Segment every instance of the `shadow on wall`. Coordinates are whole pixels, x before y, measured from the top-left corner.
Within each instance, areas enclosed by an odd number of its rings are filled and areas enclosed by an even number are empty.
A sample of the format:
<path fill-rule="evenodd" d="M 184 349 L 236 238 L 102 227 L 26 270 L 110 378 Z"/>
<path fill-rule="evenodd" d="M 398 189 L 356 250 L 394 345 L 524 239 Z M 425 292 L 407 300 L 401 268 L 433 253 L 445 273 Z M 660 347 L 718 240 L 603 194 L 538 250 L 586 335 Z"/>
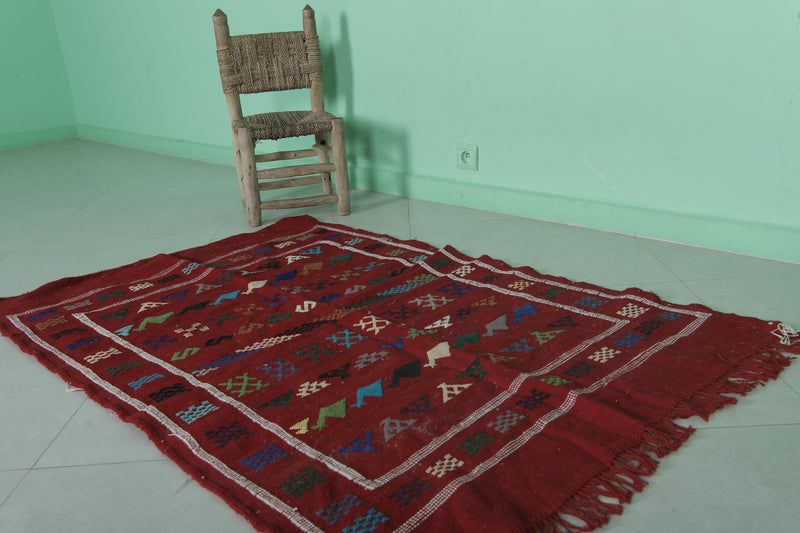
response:
<path fill-rule="evenodd" d="M 326 100 L 344 120 L 351 185 L 358 188 L 377 191 L 379 182 L 384 184 L 380 191 L 404 197 L 408 196 L 409 153 L 406 129 L 388 127 L 384 124 L 359 118 L 354 96 L 352 50 L 347 15 L 342 13 L 339 20 L 340 38 L 338 43 L 322 43 L 323 48 L 322 53 L 325 70 L 325 84 Z M 378 173 L 392 174 L 394 180 L 389 191 L 385 185 L 387 180 L 378 180 Z M 323 19 L 323 24 L 327 23 L 329 19 Z M 329 36 L 331 31 L 325 31 Z"/>

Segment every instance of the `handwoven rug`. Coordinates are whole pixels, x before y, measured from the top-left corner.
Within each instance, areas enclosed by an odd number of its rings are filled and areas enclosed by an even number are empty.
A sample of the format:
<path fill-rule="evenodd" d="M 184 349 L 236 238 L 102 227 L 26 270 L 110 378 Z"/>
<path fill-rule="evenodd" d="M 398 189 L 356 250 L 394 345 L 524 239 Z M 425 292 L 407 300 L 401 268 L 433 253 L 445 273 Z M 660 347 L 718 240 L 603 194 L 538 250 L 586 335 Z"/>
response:
<path fill-rule="evenodd" d="M 614 291 L 511 266 L 489 257 L 469 258 L 451 247 L 439 248 L 301 217 L 286 218 L 269 227 L 170 255 L 160 255 L 109 271 L 57 281 L 22 296 L 0 300 L 1 331 L 72 385 L 145 431 L 157 446 L 203 485 L 218 494 L 262 531 L 377 531 L 587 531 L 602 525 L 639 491 L 662 457 L 676 448 L 692 433 L 672 420 L 693 415 L 706 416 L 779 373 L 790 361 L 795 332 L 782 324 L 715 312 L 700 305 L 674 305 L 640 290 Z"/>

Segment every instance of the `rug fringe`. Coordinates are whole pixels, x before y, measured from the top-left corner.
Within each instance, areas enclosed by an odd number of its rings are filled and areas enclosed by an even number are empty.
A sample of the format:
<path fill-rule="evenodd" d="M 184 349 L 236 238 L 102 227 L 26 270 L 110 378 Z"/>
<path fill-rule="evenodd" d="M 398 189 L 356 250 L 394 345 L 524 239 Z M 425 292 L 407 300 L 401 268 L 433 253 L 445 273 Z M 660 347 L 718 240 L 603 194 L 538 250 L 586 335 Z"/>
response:
<path fill-rule="evenodd" d="M 724 376 L 689 398 L 678 403 L 668 418 L 686 418 L 697 415 L 707 421 L 712 413 L 724 406 L 737 403 L 737 398 L 732 395 L 744 396 L 757 386 L 765 384 L 769 381 L 777 378 L 781 371 L 791 363 L 794 358 L 779 350 L 774 349 L 761 351 L 736 365 Z"/>
<path fill-rule="evenodd" d="M 631 450 L 619 456 L 609 468 L 589 482 L 562 505 L 561 509 L 538 526 L 535 531 L 543 533 L 574 533 L 591 531 L 607 523 L 610 516 L 621 514 L 624 503 L 629 503 L 634 492 L 641 492 L 647 484 L 643 478 L 654 472 L 658 464 L 643 447 Z"/>

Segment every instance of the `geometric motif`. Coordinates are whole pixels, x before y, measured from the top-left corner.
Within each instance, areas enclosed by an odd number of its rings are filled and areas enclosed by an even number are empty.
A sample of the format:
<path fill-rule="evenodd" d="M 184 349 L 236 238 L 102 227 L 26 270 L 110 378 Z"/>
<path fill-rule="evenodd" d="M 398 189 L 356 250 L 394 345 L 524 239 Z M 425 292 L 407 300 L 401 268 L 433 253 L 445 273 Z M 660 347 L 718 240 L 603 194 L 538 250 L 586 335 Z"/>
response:
<path fill-rule="evenodd" d="M 186 410 L 175 413 L 176 415 L 188 424 L 190 424 L 209 413 L 219 409 L 219 407 L 215 406 L 204 399 L 200 404 L 189 406 Z"/>
<path fill-rule="evenodd" d="M 659 318 L 662 318 L 666 320 L 672 321 L 682 316 L 684 316 L 679 313 L 665 312 L 658 315 Z"/>
<path fill-rule="evenodd" d="M 629 348 L 633 345 L 644 339 L 645 337 L 636 334 L 632 332 L 630 332 L 625 335 L 612 343 L 616 345 L 627 348 Z"/>
<path fill-rule="evenodd" d="M 50 310 L 41 312 L 29 317 L 26 319 L 28 322 L 32 322 L 44 317 L 48 316 L 52 316 L 53 314 L 57 314 L 57 311 L 53 309 Z"/>
<path fill-rule="evenodd" d="M 158 349 L 164 344 L 177 342 L 178 339 L 172 338 L 165 334 L 155 339 L 148 339 L 143 342 L 143 344 L 149 346 L 154 349 Z"/>
<path fill-rule="evenodd" d="M 364 399 L 368 397 L 383 397 L 382 384 L 382 380 L 380 379 L 371 384 L 360 388 L 356 390 L 357 402 L 350 406 L 360 408 L 365 404 Z"/>
<path fill-rule="evenodd" d="M 451 385 L 444 383 L 442 383 L 436 387 L 442 389 L 443 397 L 443 404 L 449 401 L 453 398 L 461 393 L 472 385 L 471 383 L 467 384 L 461 384 Z"/>
<path fill-rule="evenodd" d="M 358 357 L 354 365 L 358 369 L 362 369 L 371 364 L 375 363 L 388 357 L 390 352 L 384 350 L 376 352 L 370 353 L 366 353 Z"/>
<path fill-rule="evenodd" d="M 343 529 L 341 533 L 368 533 L 374 531 L 380 523 L 388 521 L 389 517 L 378 511 L 374 508 L 368 510 L 367 514 L 357 518 L 354 523 L 354 524 Z"/>
<path fill-rule="evenodd" d="M 336 333 L 326 339 L 336 344 L 345 345 L 348 349 L 365 338 L 360 335 L 346 329 Z"/>
<path fill-rule="evenodd" d="M 528 396 L 516 402 L 516 405 L 519 405 L 529 410 L 533 409 L 539 405 L 543 404 L 546 399 L 549 398 L 550 394 L 545 392 L 539 391 L 536 389 L 532 389 Z"/>
<path fill-rule="evenodd" d="M 383 312 L 381 315 L 385 315 L 394 320 L 398 321 L 402 321 L 407 320 L 412 317 L 421 313 L 419 310 L 413 308 L 409 308 L 402 305 Z"/>
<path fill-rule="evenodd" d="M 363 504 L 365 502 L 359 498 L 349 493 L 341 499 L 341 500 L 333 503 L 326 508 L 320 509 L 316 514 L 331 525 L 335 525 L 341 517 L 346 516 L 351 512 L 353 508 Z"/>
<path fill-rule="evenodd" d="M 165 377 L 164 375 L 160 374 L 153 374 L 151 375 L 145 376 L 135 381 L 128 384 L 130 386 L 134 389 L 137 390 L 146 384 L 156 380 L 157 379 Z"/>
<path fill-rule="evenodd" d="M 86 346 L 101 341 L 100 337 L 93 337 L 89 338 L 85 338 L 78 341 L 74 343 L 67 345 L 68 350 L 74 350 L 78 348 Z M 54 318 L 50 320 L 55 320 Z M 42 325 L 42 323 L 38 325 Z"/>
<path fill-rule="evenodd" d="M 438 292 L 442 292 L 448 295 L 460 297 L 474 290 L 474 287 L 459 283 L 455 282 L 451 283 L 435 290 Z"/>
<path fill-rule="evenodd" d="M 591 365 L 585 361 L 581 361 L 563 373 L 563 374 L 580 378 L 584 375 L 590 372 L 598 366 L 594 365 Z"/>
<path fill-rule="evenodd" d="M 450 265 L 451 263 L 450 261 L 444 258 L 438 258 L 430 262 L 430 265 L 437 269 L 441 269 L 445 267 Z"/>
<path fill-rule="evenodd" d="M 269 401 L 257 407 L 260 408 L 270 406 L 285 406 L 289 405 L 289 401 L 294 391 L 288 391 L 288 392 Z"/>
<path fill-rule="evenodd" d="M 289 479 L 278 485 L 286 492 L 296 497 L 300 497 L 305 493 L 314 488 L 314 486 L 321 482 L 326 481 L 325 477 L 311 467 L 307 467 L 301 471 L 292 475 Z"/>
<path fill-rule="evenodd" d="M 380 423 L 383 427 L 384 431 L 384 437 L 385 441 L 388 441 L 395 436 L 412 425 L 417 421 L 415 419 L 409 420 L 403 420 L 387 418 Z"/>
<path fill-rule="evenodd" d="M 486 447 L 492 441 L 496 439 L 485 433 L 479 431 L 473 436 L 468 438 L 464 443 L 457 446 L 457 448 L 462 450 L 469 455 L 473 456 L 480 450 Z"/>
<path fill-rule="evenodd" d="M 375 449 L 372 445 L 372 432 L 368 431 L 340 450 L 335 453 L 350 453 L 361 452 L 368 453 Z"/>
<path fill-rule="evenodd" d="M 155 403 L 160 403 L 181 393 L 186 392 L 192 390 L 181 383 L 176 383 L 176 384 L 169 386 L 163 388 L 156 392 L 150 394 L 149 396 Z"/>
<path fill-rule="evenodd" d="M 284 362 L 281 357 L 277 359 L 256 368 L 264 371 L 266 375 L 276 377 L 279 381 L 294 374 L 297 370 L 296 366 L 290 362 Z"/>
<path fill-rule="evenodd" d="M 137 361 L 128 362 L 124 363 L 111 367 L 106 370 L 108 374 L 112 376 L 116 376 L 124 371 L 140 366 L 142 366 L 142 363 Z"/>
<path fill-rule="evenodd" d="M 288 453 L 273 445 L 271 445 L 266 448 L 255 453 L 251 456 L 240 461 L 240 463 L 245 465 L 255 472 L 259 472 L 265 465 L 272 464 L 282 457 L 288 456 Z"/>
<path fill-rule="evenodd" d="M 460 349 L 464 347 L 464 343 L 476 343 L 480 341 L 480 335 L 478 331 L 457 337 L 452 341 L 455 342 L 455 347 Z"/>
<path fill-rule="evenodd" d="M 345 418 L 346 416 L 346 399 L 344 398 L 335 403 L 320 409 L 317 423 L 310 429 L 320 429 L 326 426 L 326 421 L 328 417 Z"/>
<path fill-rule="evenodd" d="M 326 387 L 330 386 L 330 383 L 325 381 L 319 382 L 306 382 L 300 385 L 299 389 L 298 396 L 302 397 L 306 397 L 319 391 Z"/>
<path fill-rule="evenodd" d="M 571 315 L 568 315 L 547 326 L 548 327 L 561 327 L 566 326 L 573 327 L 577 327 L 578 325 L 574 320 Z"/>
<path fill-rule="evenodd" d="M 552 299 L 554 298 L 559 294 L 565 292 L 565 290 L 563 289 L 556 288 L 552 288 L 542 293 L 541 296 Z"/>
<path fill-rule="evenodd" d="M 200 348 L 186 348 L 183 352 L 179 351 L 174 353 L 170 361 L 182 360 L 189 356 L 194 354 L 200 351 Z"/>
<path fill-rule="evenodd" d="M 123 353 L 117 349 L 112 347 L 110 349 L 93 354 L 84 358 L 89 364 L 93 364 L 100 360 L 105 359 L 113 355 L 117 355 Z"/>
<path fill-rule="evenodd" d="M 317 343 L 315 343 L 308 346 L 306 346 L 292 352 L 290 353 L 297 355 L 302 359 L 309 360 L 314 362 L 318 361 L 323 357 L 327 357 L 334 353 L 334 351 L 324 346 Z"/>
<path fill-rule="evenodd" d="M 246 357 L 258 352 L 257 350 L 252 350 L 250 351 L 238 352 L 224 355 L 222 358 L 216 359 L 211 362 L 192 370 L 192 374 L 196 376 L 203 376 L 214 370 L 234 363 Z"/>
<path fill-rule="evenodd" d="M 644 308 L 636 305 L 632 303 L 628 303 L 628 304 L 618 311 L 617 314 L 624 317 L 634 319 L 640 316 L 649 310 L 649 308 Z"/>
<path fill-rule="evenodd" d="M 175 333 L 182 333 L 184 337 L 189 338 L 187 337 L 192 337 L 194 332 L 198 331 L 202 332 L 209 331 L 210 327 L 202 325 L 203 324 L 199 322 L 193 324 L 188 328 L 179 328 L 175 330 Z"/>
<path fill-rule="evenodd" d="M 595 309 L 601 306 L 607 302 L 607 300 L 603 300 L 599 298 L 592 296 L 585 296 L 579 300 L 574 303 L 574 305 L 590 309 Z"/>
<path fill-rule="evenodd" d="M 363 452 L 368 453 L 376 449 L 371 445 L 372 437 L 372 432 L 370 431 L 349 443 L 348 445 L 337 451 L 337 453 L 348 453 Z"/>
<path fill-rule="evenodd" d="M 537 331 L 531 334 L 537 337 L 540 346 L 553 339 L 557 335 L 565 331 L 566 330 L 551 330 L 553 331 L 541 332 Z"/>
<path fill-rule="evenodd" d="M 235 422 L 228 426 L 221 426 L 216 429 L 205 433 L 217 446 L 219 448 L 226 446 L 230 441 L 239 439 L 241 437 L 250 434 L 250 431 L 238 422 Z"/>
<path fill-rule="evenodd" d="M 418 360 L 416 360 L 395 369 L 393 373 L 392 380 L 389 387 L 395 387 L 399 386 L 401 378 L 416 378 L 420 376 L 420 364 Z"/>
<path fill-rule="evenodd" d="M 656 330 L 667 324 L 667 323 L 657 319 L 652 319 L 642 323 L 636 327 L 634 329 L 648 335 L 652 334 Z"/>
<path fill-rule="evenodd" d="M 465 265 L 461 267 L 452 272 L 459 276 L 463 277 L 471 273 L 471 272 L 475 271 L 475 267 L 474 267 L 470 265 Z"/>
<path fill-rule="evenodd" d="M 436 410 L 431 408 L 429 402 L 428 395 L 425 395 L 403 408 L 400 412 L 404 414 L 417 413 L 424 412 L 426 413 L 431 412 Z"/>
<path fill-rule="evenodd" d="M 413 499 L 421 496 L 424 491 L 429 489 L 433 486 L 429 483 L 423 481 L 418 478 L 414 478 L 408 483 L 402 486 L 398 492 L 393 493 L 388 496 L 399 503 L 401 507 L 407 506 Z"/>
<path fill-rule="evenodd" d="M 386 320 L 368 314 L 364 316 L 361 321 L 354 325 L 361 327 L 365 332 L 377 334 L 383 329 L 391 323 Z"/>
<path fill-rule="evenodd" d="M 530 346 L 525 338 L 523 338 L 518 341 L 500 350 L 501 353 L 514 353 L 523 352 L 527 353 L 533 350 L 535 348 Z"/>
<path fill-rule="evenodd" d="M 505 433 L 512 427 L 526 417 L 507 409 L 503 414 L 499 415 L 493 422 L 489 423 L 487 427 L 492 428 L 501 433 Z"/>
<path fill-rule="evenodd" d="M 266 338 L 253 344 L 249 346 L 244 349 L 245 351 L 256 350 L 260 350 L 266 348 L 275 346 L 281 344 L 290 340 L 300 335 L 298 334 L 286 334 L 278 336 Z"/>
<path fill-rule="evenodd" d="M 232 392 L 237 393 L 240 398 L 241 397 L 249 393 L 259 390 L 269 384 L 264 384 L 259 380 L 255 380 L 249 376 L 250 375 L 246 372 L 242 375 L 231 378 L 227 381 L 218 385 L 220 387 L 225 387 L 226 391 L 230 391 L 235 388 L 238 388 Z"/>
<path fill-rule="evenodd" d="M 481 379 L 485 377 L 486 372 L 482 370 L 479 358 L 476 358 L 468 368 L 455 376 L 458 377 L 472 377 Z"/>
<path fill-rule="evenodd" d="M 128 313 L 132 307 L 126 307 L 121 309 L 100 317 L 102 319 L 121 319 L 125 317 Z"/>
<path fill-rule="evenodd" d="M 462 466 L 465 463 L 449 454 L 446 454 L 444 458 L 439 460 L 433 466 L 426 468 L 426 473 L 430 474 L 439 478 L 441 478 L 447 473 L 453 471 Z"/>
<path fill-rule="evenodd" d="M 600 363 L 604 363 L 611 359 L 622 352 L 606 347 L 602 347 L 587 358 Z"/>
<path fill-rule="evenodd" d="M 413 303 L 420 306 L 434 310 L 439 307 L 443 306 L 454 301 L 443 296 L 438 296 L 431 294 L 426 295 L 410 301 L 409 303 Z"/>
<path fill-rule="evenodd" d="M 79 332 L 89 331 L 85 328 L 79 327 L 73 327 L 75 328 L 66 329 L 50 335 L 51 339 L 57 340 L 61 337 Z"/>
<path fill-rule="evenodd" d="M 540 382 L 541 381 L 551 385 L 558 386 L 562 385 L 566 383 L 570 383 L 570 381 L 562 377 L 558 376 L 547 376 L 540 378 Z"/>
<path fill-rule="evenodd" d="M 509 288 L 520 291 L 532 285 L 533 285 L 533 283 L 528 281 L 518 280 L 508 285 L 508 289 Z"/>

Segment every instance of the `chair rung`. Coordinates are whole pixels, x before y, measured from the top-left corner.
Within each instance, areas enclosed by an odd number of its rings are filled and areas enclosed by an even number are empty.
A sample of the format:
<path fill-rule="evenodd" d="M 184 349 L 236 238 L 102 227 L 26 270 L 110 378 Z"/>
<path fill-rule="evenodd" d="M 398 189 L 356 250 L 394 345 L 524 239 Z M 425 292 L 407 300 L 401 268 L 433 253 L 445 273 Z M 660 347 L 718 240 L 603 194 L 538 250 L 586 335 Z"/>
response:
<path fill-rule="evenodd" d="M 256 162 L 268 162 L 304 158 L 317 156 L 317 152 L 311 148 L 306 150 L 285 151 L 262 154 L 258 154 L 254 157 Z"/>
<path fill-rule="evenodd" d="M 336 169 L 332 163 L 322 163 L 320 164 L 315 164 L 301 165 L 278 168 L 262 170 L 256 172 L 257 179 L 276 179 L 310 175 L 329 172 L 332 172 Z"/>
<path fill-rule="evenodd" d="M 321 178 L 317 175 L 311 175 L 313 176 L 308 176 L 275 181 L 263 182 L 258 184 L 258 187 L 261 191 L 300 186 L 317 184 L 321 184 Z"/>
<path fill-rule="evenodd" d="M 334 203 L 338 201 L 338 194 L 331 194 L 329 195 L 321 195 L 317 196 L 291 199 L 275 200 L 261 203 L 260 207 L 262 210 L 267 209 L 278 209 L 291 208 L 320 205 L 328 203 Z"/>

